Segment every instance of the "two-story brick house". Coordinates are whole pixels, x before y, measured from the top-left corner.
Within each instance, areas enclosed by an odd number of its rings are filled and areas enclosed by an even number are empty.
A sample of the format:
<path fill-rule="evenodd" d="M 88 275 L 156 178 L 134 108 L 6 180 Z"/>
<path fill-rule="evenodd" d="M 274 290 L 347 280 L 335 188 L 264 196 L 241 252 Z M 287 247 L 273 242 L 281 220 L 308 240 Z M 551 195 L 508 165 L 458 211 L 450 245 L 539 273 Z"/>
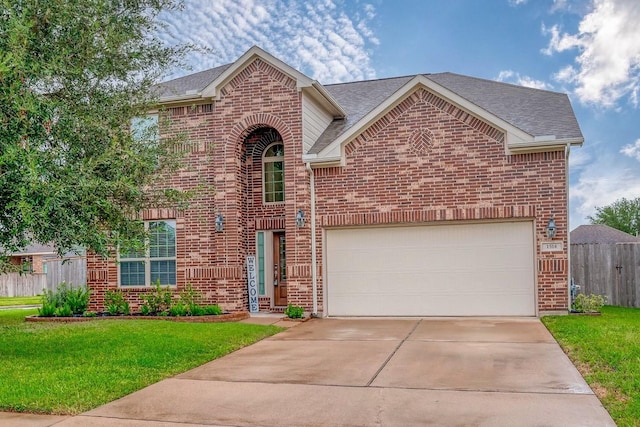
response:
<path fill-rule="evenodd" d="M 567 173 L 569 148 L 584 141 L 567 95 L 448 73 L 428 74 L 323 86 L 255 46 L 233 63 L 163 83 L 161 101 L 176 126 L 166 132 L 187 131 L 190 142 L 185 167 L 171 179 L 175 188 L 205 188 L 186 210 L 152 210 L 142 213 L 151 231 L 151 249 L 142 255 L 119 254 L 119 262 L 88 257 L 88 283 L 92 290 L 92 308 L 101 310 L 106 290 L 121 288 L 136 308 L 139 293 L 157 279 L 180 290 L 189 283 L 208 299 L 231 311 L 248 310 L 246 257 L 255 256 L 260 310 L 277 310 L 291 302 L 319 315 L 410 315 L 536 315 L 568 309 Z"/>

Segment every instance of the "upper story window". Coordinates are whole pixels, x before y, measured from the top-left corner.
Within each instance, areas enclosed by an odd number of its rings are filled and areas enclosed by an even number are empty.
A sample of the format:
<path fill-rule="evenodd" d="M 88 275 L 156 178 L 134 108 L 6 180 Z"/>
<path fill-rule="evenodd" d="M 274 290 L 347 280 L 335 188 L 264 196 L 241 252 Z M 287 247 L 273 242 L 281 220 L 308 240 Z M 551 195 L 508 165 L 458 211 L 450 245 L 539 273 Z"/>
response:
<path fill-rule="evenodd" d="M 161 285 L 176 285 L 176 222 L 172 220 L 165 220 L 161 221 L 147 221 L 144 226 L 148 229 L 149 241 L 144 250 L 130 251 L 121 250 L 119 254 L 119 278 L 120 286 L 146 286 L 155 285 L 159 279 Z"/>
<path fill-rule="evenodd" d="M 263 155 L 263 199 L 265 203 L 283 202 L 285 200 L 284 195 L 284 145 L 280 142 L 276 142 L 267 147 Z"/>
<path fill-rule="evenodd" d="M 158 114 L 150 114 L 143 117 L 136 117 L 131 120 L 131 134 L 136 141 L 148 141 L 152 143 L 157 143 L 159 139 Z"/>

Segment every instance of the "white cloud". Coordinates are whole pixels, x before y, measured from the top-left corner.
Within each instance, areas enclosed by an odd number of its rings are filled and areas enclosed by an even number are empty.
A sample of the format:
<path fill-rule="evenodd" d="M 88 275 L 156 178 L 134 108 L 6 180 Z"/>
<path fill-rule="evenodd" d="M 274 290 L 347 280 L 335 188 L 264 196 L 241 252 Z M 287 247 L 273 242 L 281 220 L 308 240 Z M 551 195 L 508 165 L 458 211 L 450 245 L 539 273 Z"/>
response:
<path fill-rule="evenodd" d="M 528 0 L 509 0 L 509 4 L 513 6 L 518 6 L 524 4 L 526 4 Z"/>
<path fill-rule="evenodd" d="M 304 3 L 293 0 L 185 0 L 184 9 L 180 12 L 164 13 L 161 17 L 168 29 L 161 37 L 167 44 L 190 43 L 212 50 L 209 54 L 193 53 L 187 59 L 195 72 L 232 62 L 253 45 L 257 45 L 299 70 L 322 83 L 349 81 L 375 78 L 375 71 L 371 64 L 370 50 L 379 43 L 370 27 L 370 23 L 375 17 L 375 7 L 370 4 L 351 4 L 333 0 L 319 0 L 314 2 Z"/>
<path fill-rule="evenodd" d="M 640 88 L 640 26 L 640 2 L 636 0 L 593 0 L 592 10 L 584 15 L 575 34 L 570 34 L 562 31 L 560 26 L 555 25 L 550 28 L 543 27 L 543 32 L 550 36 L 549 44 L 542 52 L 548 55 L 573 50 L 579 51 L 574 64 L 563 67 L 554 77 L 560 82 L 571 84 L 579 100 L 584 103 L 613 108 L 619 100 L 626 97 L 637 107 Z M 564 5 L 565 2 L 557 1 L 555 6 Z"/>
<path fill-rule="evenodd" d="M 547 83 L 543 81 L 534 79 L 528 76 L 523 76 L 518 73 L 511 70 L 502 70 L 496 79 L 497 81 L 511 83 L 527 87 L 538 89 L 542 89 L 549 90 L 553 88 L 552 86 Z"/>
<path fill-rule="evenodd" d="M 622 147 L 620 151 L 622 154 L 640 161 L 640 139 L 637 139 L 634 144 L 629 144 Z"/>
<path fill-rule="evenodd" d="M 553 0 L 552 12 L 559 11 L 557 10 L 562 10 L 567 8 L 567 0 Z"/>
<path fill-rule="evenodd" d="M 625 158 L 616 153 L 607 151 L 607 146 L 595 146 L 591 151 L 593 156 L 587 154 L 588 149 L 571 150 L 570 165 L 572 173 L 577 172 L 570 187 L 570 220 L 572 229 L 581 224 L 588 223 L 587 217 L 596 214 L 596 207 L 606 206 L 623 197 L 631 199 L 640 196 L 640 170 L 632 161 Z M 640 151 L 640 143 L 636 143 L 636 148 Z"/>
<path fill-rule="evenodd" d="M 569 162 L 569 166 L 571 170 L 581 169 L 583 166 L 588 164 L 592 159 L 592 158 L 585 149 L 575 149 L 570 152 Z"/>

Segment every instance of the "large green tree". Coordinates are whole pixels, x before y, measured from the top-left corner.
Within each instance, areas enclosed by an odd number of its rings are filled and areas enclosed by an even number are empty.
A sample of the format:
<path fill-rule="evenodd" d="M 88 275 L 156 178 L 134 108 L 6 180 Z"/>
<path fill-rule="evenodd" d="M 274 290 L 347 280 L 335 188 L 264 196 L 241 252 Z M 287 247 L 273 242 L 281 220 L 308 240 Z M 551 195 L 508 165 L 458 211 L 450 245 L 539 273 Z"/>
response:
<path fill-rule="evenodd" d="M 157 139 L 154 126 L 147 126 L 145 132 L 130 132 L 133 118 L 145 116 L 154 105 L 153 85 L 181 61 L 189 46 L 166 46 L 158 37 L 161 26 L 157 18 L 163 10 L 181 7 L 171 0 L 0 0 L 0 256 L 16 251 L 31 242 L 55 245 L 60 254 L 79 246 L 107 255 L 120 242 L 140 238 L 141 228 L 131 221 L 143 209 L 154 206 L 174 205 L 184 200 L 184 193 L 163 187 L 157 176 L 177 167 L 176 138 Z"/>
<path fill-rule="evenodd" d="M 624 198 L 617 200 L 611 204 L 604 207 L 596 207 L 596 215 L 588 217 L 592 224 L 604 224 L 616 229 L 620 230 L 635 236 L 640 236 L 640 197 L 631 200 Z"/>

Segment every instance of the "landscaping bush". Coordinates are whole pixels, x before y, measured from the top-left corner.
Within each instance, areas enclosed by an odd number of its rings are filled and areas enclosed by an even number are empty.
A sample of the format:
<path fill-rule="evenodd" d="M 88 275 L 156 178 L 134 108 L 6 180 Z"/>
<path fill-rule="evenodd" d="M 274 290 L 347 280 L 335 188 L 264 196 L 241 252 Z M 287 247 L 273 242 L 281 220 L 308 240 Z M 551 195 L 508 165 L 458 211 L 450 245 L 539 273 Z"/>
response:
<path fill-rule="evenodd" d="M 54 291 L 48 290 L 44 292 L 42 299 L 42 306 L 39 310 L 39 315 L 43 317 L 50 317 L 55 316 L 62 317 L 66 317 L 83 314 L 87 310 L 89 301 L 90 291 L 84 286 L 80 286 L 76 288 L 69 285 L 65 282 L 61 282 Z"/>
<path fill-rule="evenodd" d="M 289 304 L 285 310 L 284 313 L 287 317 L 294 319 L 299 319 L 303 318 L 304 314 L 304 310 L 302 307 Z"/>
<path fill-rule="evenodd" d="M 66 301 L 64 305 L 68 305 L 69 309 L 71 310 L 72 314 L 81 314 L 85 312 L 88 308 L 88 303 L 89 301 L 90 291 L 84 286 L 76 288 L 69 287 L 66 293 Z"/>
<path fill-rule="evenodd" d="M 114 291 L 108 290 L 105 295 L 105 305 L 107 312 L 111 315 L 130 315 L 130 308 L 129 304 L 125 299 L 123 294 L 121 290 Z"/>
<path fill-rule="evenodd" d="M 191 304 L 188 309 L 191 316 L 202 316 L 206 314 L 206 308 L 195 304 Z"/>
<path fill-rule="evenodd" d="M 606 302 L 606 297 L 601 295 L 591 294 L 587 295 L 583 294 L 579 294 L 574 301 L 572 305 L 573 311 L 580 313 L 599 313 Z"/>
<path fill-rule="evenodd" d="M 220 315 L 224 313 L 219 305 L 202 306 L 198 303 L 202 300 L 200 292 L 193 289 L 189 283 L 175 299 L 172 288 L 168 286 L 162 286 L 158 280 L 151 290 L 139 293 L 140 297 L 144 302 L 140 307 L 140 314 L 147 316 L 189 316 Z M 83 315 L 87 317 L 96 317 L 98 313 L 91 313 L 87 311 L 90 292 L 85 286 L 75 288 L 63 282 L 53 291 L 45 291 L 42 298 L 42 307 L 38 309 L 40 317 L 68 317 L 76 315 Z M 114 316 L 131 314 L 130 306 L 121 289 L 116 290 L 108 290 L 105 294 L 105 311 L 110 315 Z"/>
<path fill-rule="evenodd" d="M 172 305 L 169 310 L 169 315 L 174 316 L 185 316 L 189 315 L 189 311 L 187 306 L 181 301 L 178 301 L 178 302 Z"/>
<path fill-rule="evenodd" d="M 215 305 L 206 306 L 204 309 L 204 314 L 207 315 L 219 315 L 223 314 L 223 312 L 219 305 L 215 304 Z"/>
<path fill-rule="evenodd" d="M 160 284 L 160 279 L 156 283 L 153 287 L 153 291 L 143 294 L 142 299 L 146 302 L 141 307 L 141 313 L 145 315 L 169 315 L 169 310 L 172 304 L 173 294 L 171 290 L 168 286 L 164 287 Z"/>
<path fill-rule="evenodd" d="M 43 295 L 42 307 L 38 309 L 39 316 L 44 317 L 52 317 L 54 316 L 56 312 L 56 308 L 55 304 L 48 301 L 46 295 Z"/>

